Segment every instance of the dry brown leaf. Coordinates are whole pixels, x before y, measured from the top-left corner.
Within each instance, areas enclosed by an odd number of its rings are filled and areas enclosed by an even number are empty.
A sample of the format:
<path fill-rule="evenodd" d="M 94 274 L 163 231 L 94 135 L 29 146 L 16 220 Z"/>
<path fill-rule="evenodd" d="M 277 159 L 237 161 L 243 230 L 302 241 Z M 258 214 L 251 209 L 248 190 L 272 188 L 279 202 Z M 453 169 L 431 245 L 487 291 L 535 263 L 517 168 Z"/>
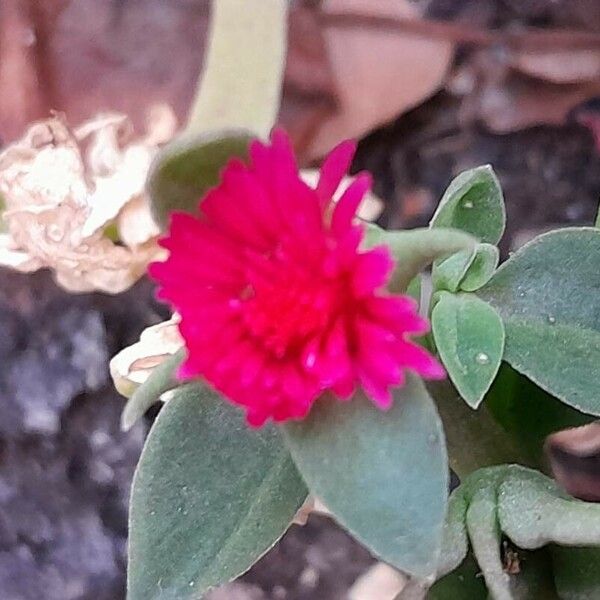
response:
<path fill-rule="evenodd" d="M 183 340 L 180 335 L 178 327 L 180 319 L 175 314 L 171 319 L 149 327 L 143 331 L 138 342 L 124 349 L 112 358 L 110 362 L 110 373 L 116 388 L 123 396 L 130 397 L 133 393 L 149 376 L 156 367 L 179 350 L 183 345 Z"/>
<path fill-rule="evenodd" d="M 97 290 L 116 294 L 128 288 L 143 275 L 149 262 L 163 254 L 155 243 L 159 231 L 151 216 L 148 201 L 144 193 L 146 175 L 159 144 L 165 141 L 174 133 L 175 122 L 167 108 L 155 113 L 145 137 L 134 139 L 128 118 L 117 114 L 101 115 L 72 132 L 60 116 L 33 124 L 21 140 L 9 146 L 0 156 L 0 191 L 6 204 L 3 216 L 8 232 L 0 236 L 0 265 L 28 272 L 45 267 L 52 269 L 58 283 L 70 292 L 83 292 Z M 111 227 L 118 238 L 118 244 L 105 233 Z"/>
<path fill-rule="evenodd" d="M 513 52 L 498 52 L 486 47 L 476 51 L 455 72 L 449 81 L 449 90 L 463 97 L 461 115 L 463 122 L 483 121 L 492 132 L 505 133 L 543 124 L 558 125 L 564 123 L 573 109 L 590 98 L 600 94 L 600 51 L 593 47 L 583 49 L 520 50 Z M 576 61 L 576 56 L 587 56 L 587 62 Z"/>
<path fill-rule="evenodd" d="M 453 56 L 453 44 L 445 40 L 426 38 L 410 32 L 391 32 L 361 27 L 343 28 L 333 25 L 325 30 L 324 39 L 334 79 L 337 96 L 337 109 L 322 124 L 308 151 L 309 156 L 316 157 L 325 153 L 336 143 L 345 138 L 359 138 L 372 129 L 385 123 L 417 105 L 433 94 L 442 86 Z M 416 9 L 408 0 L 324 0 L 322 8 L 325 13 L 357 14 L 370 16 L 413 17 L 418 16 Z"/>

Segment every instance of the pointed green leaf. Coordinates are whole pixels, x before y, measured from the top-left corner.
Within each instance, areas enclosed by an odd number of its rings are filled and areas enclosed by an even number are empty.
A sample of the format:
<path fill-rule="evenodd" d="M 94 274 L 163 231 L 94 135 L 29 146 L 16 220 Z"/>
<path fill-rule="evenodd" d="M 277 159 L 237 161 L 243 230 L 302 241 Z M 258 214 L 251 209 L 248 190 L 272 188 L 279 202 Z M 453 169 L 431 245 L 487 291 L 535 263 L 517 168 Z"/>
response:
<path fill-rule="evenodd" d="M 170 212 L 177 210 L 194 213 L 198 208 L 200 200 L 209 189 L 218 183 L 221 171 L 229 159 L 233 157 L 246 158 L 250 137 L 249 132 L 229 130 L 198 135 L 194 134 L 185 134 L 164 147 L 155 158 L 150 170 L 147 183 L 147 188 L 150 195 L 153 215 L 158 224 L 165 229 L 168 225 Z"/>
<path fill-rule="evenodd" d="M 453 180 L 443 196 L 430 224 L 434 228 L 442 227 L 459 229 L 469 233 L 489 244 L 497 244 L 501 238 L 504 231 L 506 218 L 503 194 L 497 178 L 491 166 L 486 165 L 463 172 Z"/>
<path fill-rule="evenodd" d="M 460 289 L 467 292 L 474 292 L 486 284 L 492 277 L 498 265 L 499 259 L 499 251 L 497 247 L 493 245 L 485 243 L 478 246 L 473 260 L 470 264 L 464 276 L 460 282 Z"/>
<path fill-rule="evenodd" d="M 189 117 L 188 133 L 204 134 L 222 130 L 247 130 L 260 137 L 266 137 L 274 124 L 279 110 L 286 54 L 288 0 L 262 0 L 253 4 L 250 11 L 247 0 L 220 0 L 212 3 L 211 27 L 204 68 L 196 98 Z"/>
<path fill-rule="evenodd" d="M 505 360 L 551 394 L 579 410 L 596 416 L 600 415 L 600 396 L 597 383 L 600 378 L 600 297 L 600 230 L 593 228 L 567 228 L 542 235 L 526 245 L 501 266 L 486 286 L 478 291 L 478 295 L 496 308 L 504 321 L 506 332 Z"/>
<path fill-rule="evenodd" d="M 389 563 L 416 577 L 425 577 L 434 571 L 439 551 L 448 490 L 448 468 L 442 427 L 433 403 L 420 380 L 410 375 L 405 387 L 395 390 L 393 407 L 387 412 L 380 411 L 361 394 L 345 404 L 326 396 L 318 402 L 304 421 L 286 425 L 284 429 L 293 458 L 312 492 L 323 501 L 339 522 L 374 553 Z"/>
<path fill-rule="evenodd" d="M 177 369 L 184 359 L 186 354 L 185 349 L 181 349 L 155 368 L 145 382 L 139 386 L 128 400 L 122 412 L 121 419 L 121 428 L 125 431 L 129 430 L 139 418 L 141 418 L 152 405 L 157 402 L 162 394 L 180 385 L 180 382 L 176 379 L 175 374 Z"/>
<path fill-rule="evenodd" d="M 431 315 L 432 331 L 437 349 L 450 378 L 463 399 L 473 408 L 477 408 L 494 380 L 501 363 L 504 346 L 504 327 L 501 319 L 497 313 L 490 305 L 471 294 L 454 295 L 447 292 L 441 292 Z"/>
<path fill-rule="evenodd" d="M 247 570 L 283 533 L 307 495 L 307 491 L 276 428 L 270 426 L 257 430 L 248 427 L 241 411 L 207 388 L 196 383 L 180 388 L 161 411 L 148 436 L 134 479 L 131 499 L 128 583 L 128 600 L 180 600 L 200 598 L 209 588 L 231 580 Z"/>
<path fill-rule="evenodd" d="M 463 250 L 472 250 L 477 241 L 469 235 L 462 232 L 449 229 L 440 229 L 432 230 L 424 228 L 407 231 L 401 230 L 386 231 L 373 224 L 368 224 L 365 245 L 369 247 L 383 244 L 388 246 L 396 262 L 389 289 L 395 292 L 404 292 L 412 279 L 426 267 L 433 263 L 437 259 L 450 255 Z"/>
<path fill-rule="evenodd" d="M 467 273 L 476 256 L 475 249 L 458 252 L 440 261 L 436 261 L 432 269 L 432 282 L 434 290 L 445 290 L 451 292 L 457 292 L 461 282 Z"/>

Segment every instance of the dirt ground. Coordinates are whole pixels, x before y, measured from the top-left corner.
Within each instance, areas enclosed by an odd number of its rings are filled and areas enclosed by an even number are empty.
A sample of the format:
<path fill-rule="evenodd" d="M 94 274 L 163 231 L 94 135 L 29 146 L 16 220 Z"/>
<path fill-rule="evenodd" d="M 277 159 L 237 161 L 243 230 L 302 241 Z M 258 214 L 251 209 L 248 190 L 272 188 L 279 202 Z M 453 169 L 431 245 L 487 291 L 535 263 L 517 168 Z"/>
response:
<path fill-rule="evenodd" d="M 151 417 L 124 435 L 117 426 L 123 401 L 113 389 L 108 374 L 108 359 L 123 347 L 134 342 L 143 328 L 166 317 L 165 308 L 153 301 L 151 282 L 142 281 L 123 296 L 69 295 L 57 288 L 47 272 L 26 276 L 0 271 L 0 566 L 0 598 L 7 600 L 113 600 L 124 599 L 127 501 L 131 478 Z M 380 222 L 389 227 L 411 227 L 426 224 L 445 186 L 459 170 L 490 162 L 500 177 L 506 197 L 509 228 L 502 247 L 505 252 L 539 231 L 558 224 L 590 224 L 595 216 L 600 196 L 600 154 L 590 129 L 569 118 L 559 125 L 539 125 L 500 134 L 491 132 L 484 123 L 462 119 L 463 100 L 443 90 L 390 125 L 372 133 L 361 142 L 353 169 L 370 169 L 375 175 L 375 190 L 387 203 Z M 245 600 L 343 600 L 353 582 L 373 561 L 369 554 L 327 518 L 311 517 L 306 527 L 293 526 L 277 546 L 221 598 Z M 498 26 L 522 24 L 582 27 L 586 24 L 584 2 L 499 1 L 477 3 L 486 23 Z M 427 3 L 431 16 L 454 19 L 476 3 L 441 0 Z"/>

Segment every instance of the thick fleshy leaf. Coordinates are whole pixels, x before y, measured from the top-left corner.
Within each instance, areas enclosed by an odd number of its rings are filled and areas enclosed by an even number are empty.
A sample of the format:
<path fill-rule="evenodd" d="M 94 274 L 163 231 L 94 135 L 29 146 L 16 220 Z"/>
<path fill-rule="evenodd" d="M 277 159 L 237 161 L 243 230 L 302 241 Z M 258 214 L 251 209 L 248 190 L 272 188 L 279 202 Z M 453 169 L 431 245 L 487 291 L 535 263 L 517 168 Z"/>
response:
<path fill-rule="evenodd" d="M 496 246 L 484 243 L 478 246 L 473 260 L 469 266 L 467 272 L 460 282 L 460 289 L 467 292 L 473 292 L 477 290 L 487 283 L 493 275 L 498 265 L 499 259 L 499 251 Z"/>
<path fill-rule="evenodd" d="M 570 548 L 557 546 L 552 549 L 555 585 L 561 600 L 588 600 L 600 598 L 600 548 Z"/>
<path fill-rule="evenodd" d="M 550 543 L 571 546 L 600 546 L 600 504 L 586 502 L 572 498 L 562 491 L 554 481 L 538 472 L 527 469 L 514 467 L 509 470 L 498 488 L 498 518 L 503 530 L 518 547 L 526 549 L 535 549 Z"/>
<path fill-rule="evenodd" d="M 552 583 L 547 576 L 549 569 L 547 552 L 537 550 L 546 546 L 554 551 L 556 545 L 577 546 L 600 546 L 600 505 L 574 499 L 565 494 L 554 481 L 537 471 L 516 465 L 502 465 L 497 467 L 481 469 L 471 474 L 451 495 L 444 531 L 444 540 L 437 573 L 442 577 L 460 565 L 467 554 L 467 538 L 493 598 L 501 599 L 555 598 Z M 516 578 L 510 574 L 511 566 L 517 566 Z M 507 537 L 512 548 L 505 546 L 502 537 Z M 536 550 L 534 554 L 523 550 Z"/>
<path fill-rule="evenodd" d="M 392 253 L 396 264 L 389 287 L 392 292 L 404 292 L 413 278 L 425 268 L 439 258 L 445 257 L 463 250 L 472 250 L 476 244 L 476 240 L 463 232 L 450 229 L 430 229 L 424 228 L 407 231 L 401 230 L 386 231 L 373 224 L 368 224 L 365 245 L 370 247 L 382 244 L 387 245 Z"/>
<path fill-rule="evenodd" d="M 477 408 L 494 380 L 501 363 L 504 346 L 504 326 L 496 310 L 473 294 L 462 294 L 456 295 L 442 291 L 431 315 L 432 330 L 437 350 L 453 383 L 463 399 L 473 408 Z"/>
<path fill-rule="evenodd" d="M 452 292 L 457 292 L 461 282 L 467 273 L 476 256 L 475 249 L 458 252 L 435 263 L 432 269 L 432 282 L 434 290 L 444 290 Z"/>
<path fill-rule="evenodd" d="M 249 11 L 245 0 L 221 0 L 212 4 L 211 29 L 204 69 L 185 132 L 161 151 L 155 160 L 149 176 L 148 187 L 155 219 L 163 227 L 167 226 L 169 213 L 173 210 L 195 211 L 201 198 L 207 190 L 218 182 L 219 173 L 230 157 L 246 157 L 249 139 L 256 136 L 266 138 L 276 120 L 279 108 L 286 49 L 288 1 L 284 0 L 263 0 Z"/>
<path fill-rule="evenodd" d="M 506 332 L 505 360 L 540 386 L 564 402 L 586 413 L 600 416 L 600 396 L 597 383 L 600 378 L 600 279 L 600 230 L 593 228 L 568 228 L 544 234 L 526 245 L 503 264 L 485 287 L 478 291 L 478 295 L 496 308 L 504 321 Z"/>
<path fill-rule="evenodd" d="M 211 5 L 211 27 L 208 49 L 197 95 L 189 117 L 187 132 L 206 134 L 223 130 L 239 129 L 251 131 L 255 135 L 266 138 L 274 124 L 279 110 L 281 90 L 286 54 L 288 0 L 262 0 L 252 5 L 252 10 L 248 10 L 247 0 L 219 0 Z"/>
<path fill-rule="evenodd" d="M 405 386 L 395 390 L 393 407 L 387 413 L 377 409 L 360 393 L 351 402 L 344 403 L 325 397 L 318 402 L 304 421 L 285 425 L 286 439 L 294 460 L 312 492 L 323 501 L 339 522 L 376 555 L 401 570 L 419 578 L 427 577 L 435 570 L 440 546 L 448 489 L 448 470 L 443 430 L 433 403 L 420 380 L 410 375 Z"/>
<path fill-rule="evenodd" d="M 161 227 L 167 228 L 170 214 L 173 210 L 195 212 L 203 195 L 219 181 L 220 172 L 231 157 L 246 158 L 251 136 L 250 132 L 229 130 L 213 132 L 208 134 L 184 134 L 163 148 L 157 156 L 151 167 L 147 183 L 154 218 Z"/>
<path fill-rule="evenodd" d="M 430 224 L 431 228 L 454 228 L 470 233 L 484 242 L 491 244 L 497 244 L 501 238 L 504 231 L 506 218 L 503 194 L 498 180 L 491 166 L 486 165 L 463 172 L 454 179 L 444 194 Z"/>
<path fill-rule="evenodd" d="M 276 428 L 268 426 L 256 431 L 245 424 L 243 413 L 212 391 L 198 384 L 189 384 L 179 389 L 159 414 L 146 442 L 134 479 L 131 501 L 128 582 L 128 599 L 133 600 L 182 600 L 201 597 L 210 588 L 230 580 L 244 572 L 282 535 L 306 497 L 307 491 Z"/>
<path fill-rule="evenodd" d="M 156 367 L 145 382 L 136 389 L 132 396 L 128 399 L 121 416 L 121 428 L 125 431 L 129 430 L 138 419 L 142 417 L 145 413 L 153 404 L 159 400 L 162 394 L 180 385 L 180 383 L 175 376 L 175 372 L 184 359 L 186 353 L 184 348 L 167 359 L 161 364 Z"/>

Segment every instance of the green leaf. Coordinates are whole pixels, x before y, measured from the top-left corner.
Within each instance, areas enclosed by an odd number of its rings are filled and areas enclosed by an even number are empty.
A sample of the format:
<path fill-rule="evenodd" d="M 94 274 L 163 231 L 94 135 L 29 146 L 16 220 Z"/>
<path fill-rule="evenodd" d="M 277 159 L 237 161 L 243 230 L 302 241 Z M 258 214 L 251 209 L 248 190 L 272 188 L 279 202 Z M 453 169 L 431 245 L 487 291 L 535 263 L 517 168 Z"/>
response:
<path fill-rule="evenodd" d="M 249 428 L 244 421 L 243 413 L 206 387 L 193 384 L 180 388 L 159 414 L 146 442 L 134 479 L 131 499 L 128 583 L 128 599 L 133 600 L 181 600 L 200 597 L 210 588 L 228 581 L 243 573 L 276 542 L 283 533 L 308 493 L 276 428 L 268 426 L 258 430 Z"/>
<path fill-rule="evenodd" d="M 503 196 L 499 182 L 491 166 L 485 165 L 462 173 L 453 180 L 443 196 L 430 224 L 434 228 L 442 227 L 459 229 L 468 232 L 484 242 L 491 244 L 497 244 L 501 238 L 504 231 L 506 218 Z"/>
<path fill-rule="evenodd" d="M 466 250 L 454 254 L 440 261 L 436 261 L 432 269 L 432 282 L 434 290 L 444 290 L 452 292 L 457 292 L 461 282 L 467 273 L 476 256 L 475 250 Z"/>
<path fill-rule="evenodd" d="M 260 137 L 266 137 L 274 124 L 279 110 L 286 52 L 288 0 L 263 0 L 253 4 L 249 11 L 247 0 L 220 0 L 211 4 L 211 27 L 204 69 L 195 101 L 189 116 L 188 133 L 203 134 L 224 130 L 247 130 Z"/>
<path fill-rule="evenodd" d="M 250 137 L 249 132 L 229 130 L 198 135 L 194 134 L 185 134 L 161 149 L 150 169 L 147 184 L 147 188 L 150 195 L 153 215 L 157 223 L 164 229 L 168 226 L 170 213 L 175 210 L 195 212 L 198 208 L 201 199 L 209 189 L 219 182 L 221 170 L 232 157 L 246 158 Z"/>
<path fill-rule="evenodd" d="M 600 378 L 600 271 L 600 230 L 593 228 L 569 228 L 548 233 L 537 238 L 525 246 L 500 267 L 487 285 L 477 294 L 496 308 L 504 321 L 506 332 L 505 360 L 545 390 L 578 410 L 598 416 L 600 412 L 600 397 L 597 383 Z"/>
<path fill-rule="evenodd" d="M 435 260 L 463 250 L 472 250 L 477 242 L 469 235 L 462 232 L 449 229 L 440 229 L 432 230 L 424 228 L 407 231 L 401 230 L 386 231 L 373 224 L 367 224 L 365 247 L 370 247 L 383 244 L 388 246 L 396 262 L 389 289 L 394 292 L 404 292 L 412 279 Z"/>
<path fill-rule="evenodd" d="M 600 548 L 569 548 L 556 546 L 552 548 L 552 554 L 554 569 L 554 575 L 556 587 L 561 600 L 589 600 L 600 598 Z"/>
<path fill-rule="evenodd" d="M 454 295 L 447 292 L 441 292 L 431 315 L 432 331 L 437 349 L 450 378 L 463 399 L 473 408 L 477 408 L 494 380 L 501 363 L 504 346 L 504 326 L 498 314 L 490 305 L 471 294 Z"/>
<path fill-rule="evenodd" d="M 512 467 L 498 487 L 498 516 L 502 529 L 518 547 L 526 549 L 536 549 L 551 543 L 570 546 L 600 546 L 600 504 L 584 502 L 573 498 L 561 490 L 553 480 L 534 470 Z"/>
<path fill-rule="evenodd" d="M 469 475 L 451 495 L 444 531 L 444 541 L 437 571 L 438 576 L 442 576 L 460 565 L 467 552 L 466 536 L 493 598 L 511 600 L 549 599 L 557 597 L 549 576 L 548 552 L 538 549 L 547 546 L 554 552 L 555 544 L 575 546 L 586 545 L 600 546 L 600 505 L 574 499 L 565 494 L 553 480 L 536 471 L 516 465 L 502 465 L 495 467 L 481 469 Z M 511 577 L 505 569 L 507 555 L 502 553 L 504 546 L 503 537 L 507 537 L 521 563 L 521 572 Z"/>
<path fill-rule="evenodd" d="M 282 76 L 285 63 L 288 4 L 286 0 L 263 0 L 249 11 L 245 0 L 220 0 L 212 4 L 211 29 L 204 69 L 185 132 L 161 151 L 155 160 L 149 175 L 148 188 L 151 197 L 153 214 L 158 224 L 165 228 L 172 210 L 195 211 L 200 200 L 207 190 L 218 183 L 221 169 L 231 157 L 246 157 L 249 140 L 253 137 L 266 137 L 275 123 L 280 104 Z"/>
<path fill-rule="evenodd" d="M 152 405 L 157 402 L 162 394 L 180 385 L 180 382 L 176 379 L 175 374 L 176 370 L 185 358 L 186 353 L 185 349 L 181 349 L 155 368 L 145 382 L 139 386 L 128 400 L 122 412 L 121 419 L 121 427 L 123 431 L 129 430 L 139 418 L 141 418 Z"/>
<path fill-rule="evenodd" d="M 460 282 L 460 289 L 467 292 L 473 292 L 477 290 L 487 283 L 493 275 L 498 265 L 499 259 L 499 251 L 497 247 L 493 245 L 484 243 L 477 247 L 474 259 L 470 264 L 466 273 Z"/>
<path fill-rule="evenodd" d="M 376 555 L 399 569 L 419 578 L 430 575 L 435 568 L 440 547 L 448 488 L 448 470 L 443 431 L 433 403 L 420 380 L 410 375 L 405 386 L 394 391 L 394 405 L 387 413 L 377 409 L 360 393 L 351 402 L 345 403 L 325 397 L 318 402 L 305 421 L 287 424 L 285 428 L 287 442 L 296 463 L 312 492 L 323 501 L 339 522 Z"/>

